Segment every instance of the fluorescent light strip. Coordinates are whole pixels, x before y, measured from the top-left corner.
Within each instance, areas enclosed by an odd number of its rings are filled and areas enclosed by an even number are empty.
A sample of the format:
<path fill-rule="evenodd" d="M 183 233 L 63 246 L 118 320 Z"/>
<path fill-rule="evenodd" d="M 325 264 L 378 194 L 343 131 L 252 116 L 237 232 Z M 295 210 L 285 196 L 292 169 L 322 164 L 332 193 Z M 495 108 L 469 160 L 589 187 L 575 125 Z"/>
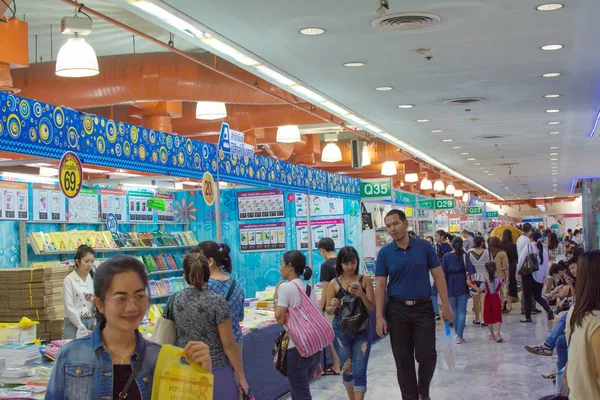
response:
<path fill-rule="evenodd" d="M 590 139 L 593 138 L 599 125 L 600 121 L 600 110 L 599 110 L 594 126 L 589 136 Z"/>
<path fill-rule="evenodd" d="M 342 118 L 364 127 L 382 137 L 381 129 L 316 93 L 298 84 L 291 79 L 269 67 L 265 66 L 250 56 L 245 54 L 245 49 L 237 49 L 216 38 L 210 33 L 210 29 L 185 15 L 161 0 L 122 0 L 127 3 L 175 28 L 180 31 L 198 39 L 204 44 L 210 47 L 219 53 L 234 59 L 244 65 L 253 67 L 263 75 L 317 102 L 322 106 L 336 113 Z M 430 156 L 418 150 L 412 146 L 390 135 L 392 139 L 386 138 L 417 157 L 494 196 L 501 200 L 505 200 L 490 190 L 448 167 Z"/>

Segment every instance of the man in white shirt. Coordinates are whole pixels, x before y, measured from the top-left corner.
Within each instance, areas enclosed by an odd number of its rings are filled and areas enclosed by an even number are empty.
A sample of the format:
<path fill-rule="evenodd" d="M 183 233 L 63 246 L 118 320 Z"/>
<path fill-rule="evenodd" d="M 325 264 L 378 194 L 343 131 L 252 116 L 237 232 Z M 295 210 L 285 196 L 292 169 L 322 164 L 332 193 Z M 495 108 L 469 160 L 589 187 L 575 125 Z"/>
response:
<path fill-rule="evenodd" d="M 530 242 L 530 236 L 532 233 L 532 225 L 529 223 L 524 223 L 522 229 L 522 234 L 517 241 L 517 251 L 519 258 Z M 521 296 L 521 314 L 524 314 L 525 309 L 524 304 L 524 296 Z M 533 309 L 532 307 L 532 312 L 536 313 L 540 313 L 541 311 L 535 307 L 535 302 L 532 298 Z"/>

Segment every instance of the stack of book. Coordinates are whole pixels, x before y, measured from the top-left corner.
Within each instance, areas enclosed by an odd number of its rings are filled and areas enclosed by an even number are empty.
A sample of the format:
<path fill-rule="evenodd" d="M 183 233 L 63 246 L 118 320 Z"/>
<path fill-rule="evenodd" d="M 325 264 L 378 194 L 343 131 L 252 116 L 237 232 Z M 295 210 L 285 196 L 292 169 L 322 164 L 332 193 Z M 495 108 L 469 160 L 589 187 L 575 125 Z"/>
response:
<path fill-rule="evenodd" d="M 17 344 L 7 344 L 9 345 L 0 346 L 0 358 L 6 359 L 6 368 L 17 368 L 34 364 L 40 361 L 40 354 L 38 346 L 32 346 Z"/>
<path fill-rule="evenodd" d="M 165 271 L 173 270 L 174 271 L 183 269 L 183 261 L 184 255 L 159 254 L 153 256 L 148 254 L 143 256 L 142 257 L 142 261 L 146 267 L 148 272 Z"/>
<path fill-rule="evenodd" d="M 182 277 L 174 277 L 172 278 L 157 280 L 152 280 L 149 282 L 150 292 L 153 297 L 158 297 L 167 296 L 180 291 L 189 286 Z"/>

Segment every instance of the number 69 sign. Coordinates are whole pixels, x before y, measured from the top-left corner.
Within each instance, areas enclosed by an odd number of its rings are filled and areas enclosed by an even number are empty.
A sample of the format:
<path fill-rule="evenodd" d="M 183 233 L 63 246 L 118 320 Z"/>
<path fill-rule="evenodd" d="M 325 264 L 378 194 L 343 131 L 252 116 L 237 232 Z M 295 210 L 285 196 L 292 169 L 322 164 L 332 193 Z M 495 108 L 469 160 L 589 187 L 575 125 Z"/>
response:
<path fill-rule="evenodd" d="M 80 192 L 82 185 L 82 165 L 80 160 L 76 154 L 72 152 L 66 152 L 61 159 L 59 167 L 59 181 L 62 192 L 69 198 L 75 198 Z"/>

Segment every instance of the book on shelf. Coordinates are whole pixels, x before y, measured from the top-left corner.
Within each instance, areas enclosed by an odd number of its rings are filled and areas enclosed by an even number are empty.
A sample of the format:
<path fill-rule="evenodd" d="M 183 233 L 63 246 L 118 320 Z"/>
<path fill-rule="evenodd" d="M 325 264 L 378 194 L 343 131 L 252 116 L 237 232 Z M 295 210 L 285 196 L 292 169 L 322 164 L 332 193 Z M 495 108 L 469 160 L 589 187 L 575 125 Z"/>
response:
<path fill-rule="evenodd" d="M 149 272 L 153 272 L 157 271 L 157 266 L 152 256 L 148 254 L 146 254 L 142 256 L 142 258 L 143 262 Z"/>
<path fill-rule="evenodd" d="M 150 280 L 149 283 L 149 287 L 151 296 L 155 297 L 159 296 L 156 281 Z"/>

